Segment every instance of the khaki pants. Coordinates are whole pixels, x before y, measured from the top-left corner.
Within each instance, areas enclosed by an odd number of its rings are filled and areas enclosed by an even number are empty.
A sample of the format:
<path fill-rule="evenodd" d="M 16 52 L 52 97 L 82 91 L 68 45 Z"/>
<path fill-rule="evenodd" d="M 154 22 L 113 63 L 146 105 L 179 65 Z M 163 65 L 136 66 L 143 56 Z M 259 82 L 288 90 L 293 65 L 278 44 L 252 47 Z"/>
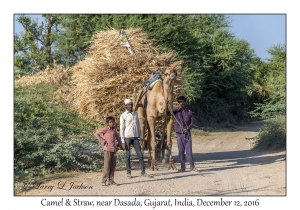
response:
<path fill-rule="evenodd" d="M 115 152 L 104 151 L 104 166 L 102 182 L 105 182 L 107 179 L 109 183 L 110 183 L 114 181 L 114 175 L 116 163 L 116 159 Z"/>

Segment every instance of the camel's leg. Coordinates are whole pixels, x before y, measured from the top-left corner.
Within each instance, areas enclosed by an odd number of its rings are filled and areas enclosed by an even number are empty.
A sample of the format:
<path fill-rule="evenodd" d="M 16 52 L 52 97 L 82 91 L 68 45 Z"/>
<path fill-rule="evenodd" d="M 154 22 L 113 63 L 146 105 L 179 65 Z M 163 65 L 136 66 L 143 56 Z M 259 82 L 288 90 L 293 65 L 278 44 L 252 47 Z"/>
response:
<path fill-rule="evenodd" d="M 150 135 L 151 139 L 151 154 L 152 152 L 151 164 L 150 169 L 155 170 L 157 170 L 156 153 L 156 147 L 155 130 L 155 118 L 153 117 L 147 117 L 148 122 L 149 126 L 148 134 Z"/>
<path fill-rule="evenodd" d="M 156 158 L 157 162 L 161 162 L 161 161 L 160 157 L 161 159 L 162 147 L 161 140 L 156 139 L 157 143 L 156 152 Z"/>
<path fill-rule="evenodd" d="M 165 157 L 166 141 L 165 142 L 166 138 L 166 131 L 165 126 L 167 125 L 166 122 L 167 118 L 166 120 L 166 116 L 164 116 L 163 124 L 162 129 L 161 144 L 161 152 L 162 162 L 164 162 Z"/>
<path fill-rule="evenodd" d="M 167 116 L 167 129 L 166 134 L 167 132 L 166 148 L 165 161 L 166 163 L 169 162 L 169 168 L 167 169 L 176 169 L 173 158 L 172 157 L 172 140 L 171 136 L 172 132 L 173 119 L 169 116 Z"/>
<path fill-rule="evenodd" d="M 148 164 L 151 169 L 151 162 L 152 158 L 151 151 L 151 136 L 149 128 L 149 125 L 148 127 L 147 142 L 148 156 Z"/>
<path fill-rule="evenodd" d="M 142 105 L 139 105 L 137 108 L 138 115 L 141 131 L 141 133 L 143 137 L 144 138 L 145 134 L 145 130 L 147 126 L 147 122 L 145 116 L 145 111 L 143 109 Z M 140 140 L 141 151 L 144 156 L 145 144 L 144 139 L 141 142 Z"/>
<path fill-rule="evenodd" d="M 161 157 L 163 163 L 165 160 L 165 156 L 166 144 L 166 140 L 165 135 L 161 140 L 161 145 L 162 143 L 161 150 Z"/>
<path fill-rule="evenodd" d="M 170 117 L 168 116 L 166 116 L 165 121 L 166 119 L 166 123 L 165 123 L 167 127 L 166 128 L 166 137 L 164 141 L 164 157 L 163 162 L 165 163 L 169 163 L 170 157 L 170 145 L 172 145 L 171 138 L 171 132 L 172 126 L 172 122 L 170 122 Z"/>

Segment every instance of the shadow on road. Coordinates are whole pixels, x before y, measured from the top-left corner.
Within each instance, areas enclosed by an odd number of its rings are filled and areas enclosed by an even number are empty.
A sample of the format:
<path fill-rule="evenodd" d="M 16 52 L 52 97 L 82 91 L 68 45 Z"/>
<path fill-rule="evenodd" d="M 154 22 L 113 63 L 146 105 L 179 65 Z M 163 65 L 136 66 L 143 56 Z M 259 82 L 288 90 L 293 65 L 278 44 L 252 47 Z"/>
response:
<path fill-rule="evenodd" d="M 282 151 L 267 151 L 261 152 L 254 150 L 239 150 L 237 151 L 214 152 L 208 153 L 193 153 L 194 161 L 197 167 L 200 163 L 203 167 L 203 165 L 208 164 L 217 164 L 219 165 L 210 169 L 204 169 L 198 168 L 203 172 L 214 171 L 245 167 L 253 166 L 258 165 L 266 165 L 271 164 L 278 161 L 286 161 L 286 154 L 282 154 Z M 138 169 L 139 167 L 137 158 L 133 155 L 132 164 L 137 166 Z M 178 155 L 174 155 L 173 158 L 175 164 L 179 164 L 179 159 Z M 163 163 L 159 162 L 157 165 L 168 169 L 168 164 Z M 148 164 L 147 157 L 144 156 L 146 167 L 148 170 Z M 187 169 L 190 168 L 186 158 Z M 220 164 L 227 165 L 225 166 L 220 166 Z M 170 173 L 167 172 L 163 174 Z M 172 173 L 172 170 L 169 171 Z"/>
<path fill-rule="evenodd" d="M 286 159 L 286 154 L 283 154 L 277 151 L 275 152 L 259 152 L 251 150 L 242 150 L 240 151 L 215 152 L 211 153 L 202 153 L 204 154 L 196 153 L 194 155 L 194 159 L 195 163 L 208 164 L 214 164 L 212 163 L 221 164 L 225 163 L 224 164 L 228 163 L 226 166 L 222 167 L 216 167 L 209 169 L 205 169 L 205 171 L 211 171 L 224 170 L 228 169 L 246 167 L 258 165 L 266 165 L 271 164 L 278 161 L 285 161 Z"/>
<path fill-rule="evenodd" d="M 214 160 L 231 159 L 243 159 L 248 158 L 253 159 L 253 158 L 267 155 L 269 156 L 273 156 L 277 154 L 282 151 L 267 151 L 261 152 L 253 150 L 240 150 L 236 151 L 227 151 L 221 152 L 201 153 L 193 153 L 194 161 L 198 162 L 210 160 Z M 174 156 L 175 159 L 179 158 L 177 157 L 179 156 Z"/>
<path fill-rule="evenodd" d="M 271 164 L 277 161 L 285 161 L 286 155 L 279 152 L 258 152 L 251 150 L 243 150 L 239 151 L 216 152 L 208 153 L 194 153 L 194 158 L 195 164 L 199 170 L 199 173 L 188 172 L 182 173 L 177 173 L 177 170 L 170 170 L 166 171 L 168 164 L 162 163 L 158 163 L 159 170 L 154 174 L 155 179 L 146 179 L 143 181 L 137 181 L 140 182 L 147 182 L 158 181 L 168 179 L 177 179 L 182 177 L 191 176 L 207 175 L 215 172 L 216 171 L 232 169 L 252 166 L 259 165 L 266 165 Z M 202 169 L 200 165 L 204 165 L 206 164 L 212 165 L 215 164 L 217 165 L 214 167 Z M 179 163 L 178 156 L 173 156 L 176 165 Z M 164 178 L 160 179 L 159 177 L 164 175 L 172 175 L 172 177 Z M 134 183 L 134 178 L 127 183 L 123 183 L 123 185 L 130 184 Z M 139 169 L 137 162 L 134 162 L 137 164 L 132 163 L 134 168 Z M 187 171 L 189 166 L 187 161 Z"/>
<path fill-rule="evenodd" d="M 283 154 L 277 151 L 275 152 L 270 151 L 264 152 L 259 152 L 251 150 L 242 150 L 238 151 L 217 152 L 207 153 L 193 153 L 194 160 L 196 165 L 199 164 L 203 165 L 216 163 L 217 164 L 228 163 L 226 166 L 222 167 L 217 166 L 213 168 L 203 170 L 199 168 L 202 172 L 206 171 L 211 171 L 224 170 L 228 169 L 246 167 L 258 165 L 266 165 L 271 164 L 278 161 L 286 161 L 286 154 Z M 175 163 L 179 164 L 178 156 L 173 156 Z M 168 166 L 165 164 L 159 163 L 159 165 L 163 165 Z M 186 160 L 187 167 L 188 169 L 188 163 Z M 170 172 L 166 172 L 165 175 Z"/>

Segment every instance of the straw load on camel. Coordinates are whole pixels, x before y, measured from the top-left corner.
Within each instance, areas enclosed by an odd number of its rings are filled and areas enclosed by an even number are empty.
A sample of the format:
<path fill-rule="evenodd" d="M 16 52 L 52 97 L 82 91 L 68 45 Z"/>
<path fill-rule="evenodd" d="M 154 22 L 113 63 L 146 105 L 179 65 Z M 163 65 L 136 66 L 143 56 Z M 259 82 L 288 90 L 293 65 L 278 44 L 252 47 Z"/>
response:
<path fill-rule="evenodd" d="M 177 61 L 177 55 L 174 51 L 165 52 L 161 52 L 153 45 L 152 41 L 148 39 L 147 35 L 139 29 L 130 29 L 126 30 L 120 35 L 120 31 L 111 28 L 111 30 L 99 32 L 93 36 L 89 50 L 85 59 L 81 61 L 73 67 L 72 86 L 72 95 L 75 109 L 82 115 L 98 119 L 103 120 L 110 115 L 118 119 L 121 114 L 125 110 L 123 102 L 125 98 L 132 98 L 135 104 L 138 93 L 142 86 L 152 75 L 155 70 L 161 70 L 163 73 L 166 69 L 175 68 L 178 74 L 174 88 L 175 97 L 182 92 L 181 61 Z M 127 43 L 124 45 L 124 35 L 127 36 Z M 161 124 L 161 122 L 156 123 Z"/>

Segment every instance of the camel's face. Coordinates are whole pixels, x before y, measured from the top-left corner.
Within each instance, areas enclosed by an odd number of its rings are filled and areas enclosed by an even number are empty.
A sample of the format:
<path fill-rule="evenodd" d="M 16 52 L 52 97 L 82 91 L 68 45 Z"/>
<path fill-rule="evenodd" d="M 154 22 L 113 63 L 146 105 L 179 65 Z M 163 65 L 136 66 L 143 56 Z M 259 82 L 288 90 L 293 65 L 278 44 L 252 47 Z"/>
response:
<path fill-rule="evenodd" d="M 165 80 L 166 78 L 169 82 L 169 80 L 173 80 L 177 77 L 177 73 L 175 69 L 173 68 L 169 69 L 168 68 L 165 72 Z"/>

